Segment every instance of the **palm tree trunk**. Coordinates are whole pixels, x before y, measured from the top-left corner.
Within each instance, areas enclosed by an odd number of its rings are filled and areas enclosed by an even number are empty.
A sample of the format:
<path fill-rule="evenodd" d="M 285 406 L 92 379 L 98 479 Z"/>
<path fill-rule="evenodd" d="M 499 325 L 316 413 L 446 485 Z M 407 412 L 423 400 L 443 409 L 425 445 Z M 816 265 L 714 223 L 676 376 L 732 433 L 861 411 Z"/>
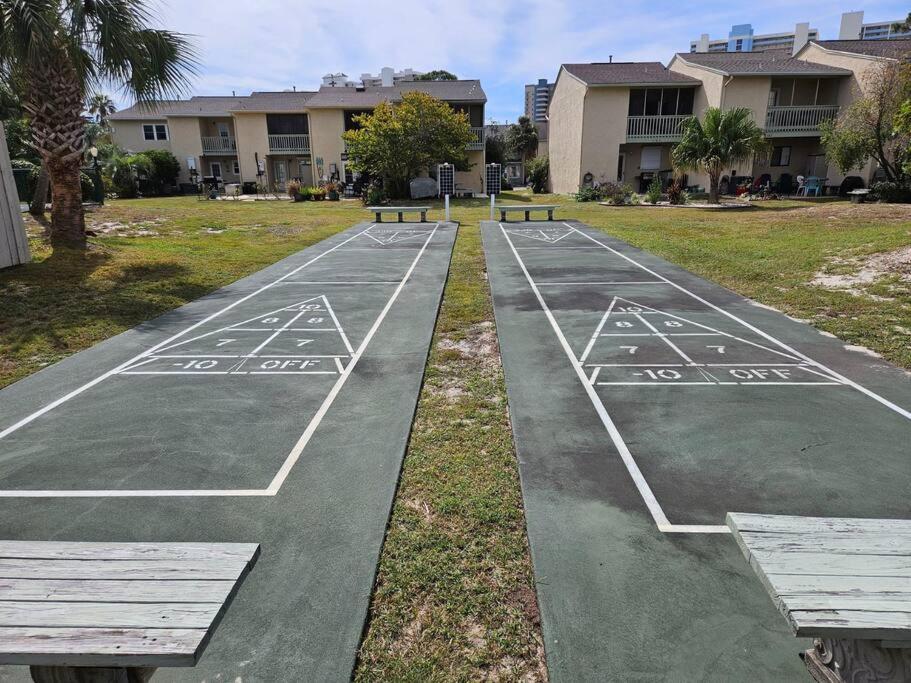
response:
<path fill-rule="evenodd" d="M 52 191 L 52 206 L 50 236 L 52 243 L 73 246 L 84 246 L 86 240 L 81 182 L 80 183 L 81 158 L 77 157 L 61 160 L 54 160 L 48 164 Z"/>
<path fill-rule="evenodd" d="M 42 163 L 39 172 L 33 197 L 30 204 L 29 213 L 35 216 L 41 216 L 44 214 L 49 186 L 49 175 L 46 164 Z"/>
<path fill-rule="evenodd" d="M 710 174 L 709 203 L 714 204 L 719 204 L 719 176 L 715 174 Z"/>

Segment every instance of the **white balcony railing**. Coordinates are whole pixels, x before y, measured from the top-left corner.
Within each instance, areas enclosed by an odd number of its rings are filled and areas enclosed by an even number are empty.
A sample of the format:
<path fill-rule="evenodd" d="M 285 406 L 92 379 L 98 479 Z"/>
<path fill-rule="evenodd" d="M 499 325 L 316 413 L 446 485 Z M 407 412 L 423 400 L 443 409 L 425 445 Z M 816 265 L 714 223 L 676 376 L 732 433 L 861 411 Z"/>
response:
<path fill-rule="evenodd" d="M 211 136 L 201 138 L 202 144 L 202 151 L 205 153 L 217 153 L 236 154 L 236 138 L 233 136 Z"/>
<path fill-rule="evenodd" d="M 471 131 L 475 139 L 467 145 L 467 149 L 472 151 L 483 150 L 485 147 L 485 131 L 484 127 L 472 127 Z"/>
<path fill-rule="evenodd" d="M 767 111 L 765 130 L 767 135 L 778 136 L 818 134 L 820 123 L 837 117 L 839 107 L 835 105 L 814 105 L 812 106 L 770 106 Z"/>
<path fill-rule="evenodd" d="M 310 136 L 307 134 L 276 134 L 278 135 L 268 135 L 270 152 L 287 154 L 294 153 L 310 153 Z"/>
<path fill-rule="evenodd" d="M 626 138 L 627 142 L 675 142 L 681 139 L 681 124 L 690 117 L 686 115 L 650 115 L 648 116 L 628 116 L 627 121 L 627 133 Z"/>

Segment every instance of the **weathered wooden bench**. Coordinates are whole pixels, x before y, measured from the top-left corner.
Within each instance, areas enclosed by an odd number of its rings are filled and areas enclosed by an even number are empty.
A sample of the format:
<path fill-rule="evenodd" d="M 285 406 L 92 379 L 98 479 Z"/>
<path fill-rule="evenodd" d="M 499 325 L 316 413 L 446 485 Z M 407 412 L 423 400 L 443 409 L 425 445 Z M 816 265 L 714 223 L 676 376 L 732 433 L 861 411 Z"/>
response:
<path fill-rule="evenodd" d="M 802 655 L 808 670 L 815 680 L 824 683 L 840 683 L 844 681 L 911 681 L 911 520 L 824 518 L 728 513 L 727 523 L 740 547 L 781 613 L 785 616 L 796 637 L 814 637 L 814 646 Z"/>
<path fill-rule="evenodd" d="M 4 541 L 0 543 L 0 664 L 29 665 L 33 681 L 45 683 L 144 683 L 158 667 L 195 666 L 240 584 L 259 556 L 259 545 L 238 543 L 105 543 Z"/>
<path fill-rule="evenodd" d="M 525 221 L 530 221 L 530 213 L 533 211 L 547 211 L 548 221 L 552 221 L 554 212 L 560 205 L 501 205 L 495 208 L 499 209 L 501 222 L 507 222 L 507 214 L 511 212 L 524 212 Z"/>
<path fill-rule="evenodd" d="M 416 206 L 412 207 L 367 207 L 369 211 L 375 213 L 375 223 L 382 223 L 382 214 L 393 213 L 397 214 L 399 223 L 404 222 L 403 217 L 404 213 L 420 213 L 420 222 L 427 222 L 426 215 L 431 207 L 427 206 Z"/>

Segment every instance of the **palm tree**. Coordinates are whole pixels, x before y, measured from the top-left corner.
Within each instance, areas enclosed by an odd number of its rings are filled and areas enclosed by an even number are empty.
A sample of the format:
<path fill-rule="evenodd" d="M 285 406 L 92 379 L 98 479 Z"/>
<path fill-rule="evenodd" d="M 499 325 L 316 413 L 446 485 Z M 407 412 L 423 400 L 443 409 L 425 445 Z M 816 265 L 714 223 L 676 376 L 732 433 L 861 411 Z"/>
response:
<path fill-rule="evenodd" d="M 116 83 L 141 103 L 182 93 L 196 69 L 195 50 L 184 35 L 149 27 L 153 19 L 146 0 L 0 0 L 0 80 L 25 84 L 21 95 L 23 108 L 31 119 L 32 141 L 50 175 L 52 191 L 52 211 L 50 234 L 53 242 L 84 245 L 86 237 L 80 182 L 80 167 L 83 159 L 85 122 L 82 116 L 88 91 L 103 83 Z"/>
<path fill-rule="evenodd" d="M 90 114 L 94 115 L 97 123 L 102 127 L 106 127 L 108 116 L 116 111 L 116 107 L 111 98 L 104 93 L 97 92 L 91 96 L 86 104 L 86 107 Z"/>
<path fill-rule="evenodd" d="M 724 169 L 767 152 L 768 145 L 763 132 L 752 119 L 751 111 L 746 108 L 734 108 L 726 111 L 713 107 L 706 109 L 702 122 L 695 116 L 683 121 L 681 141 L 673 148 L 672 155 L 674 167 L 682 171 L 697 170 L 707 172 L 710 180 L 709 203 L 719 203 L 719 179 Z"/>

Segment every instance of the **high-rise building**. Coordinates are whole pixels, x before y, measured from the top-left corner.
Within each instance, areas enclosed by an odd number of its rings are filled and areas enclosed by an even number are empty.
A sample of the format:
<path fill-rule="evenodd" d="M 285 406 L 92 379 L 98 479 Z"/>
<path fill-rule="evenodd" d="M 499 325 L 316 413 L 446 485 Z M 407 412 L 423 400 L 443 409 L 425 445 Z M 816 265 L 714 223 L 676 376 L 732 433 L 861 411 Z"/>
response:
<path fill-rule="evenodd" d="M 404 81 L 413 81 L 424 73 L 410 68 L 400 71 L 396 71 L 390 67 L 383 67 L 379 74 L 362 73 L 359 80 L 352 80 L 344 73 L 330 73 L 323 76 L 322 85 L 326 87 L 390 87 Z"/>
<path fill-rule="evenodd" d="M 896 30 L 895 26 L 901 23 L 903 19 L 888 21 L 867 23 L 863 23 L 864 11 L 842 13 L 839 35 L 839 40 L 853 40 L 857 39 L 868 40 L 898 38 L 911 36 L 911 31 Z"/>
<path fill-rule="evenodd" d="M 525 115 L 534 121 L 538 122 L 546 120 L 547 109 L 554 87 L 554 83 L 548 83 L 547 79 L 539 79 L 536 84 L 527 84 L 525 87 Z"/>

